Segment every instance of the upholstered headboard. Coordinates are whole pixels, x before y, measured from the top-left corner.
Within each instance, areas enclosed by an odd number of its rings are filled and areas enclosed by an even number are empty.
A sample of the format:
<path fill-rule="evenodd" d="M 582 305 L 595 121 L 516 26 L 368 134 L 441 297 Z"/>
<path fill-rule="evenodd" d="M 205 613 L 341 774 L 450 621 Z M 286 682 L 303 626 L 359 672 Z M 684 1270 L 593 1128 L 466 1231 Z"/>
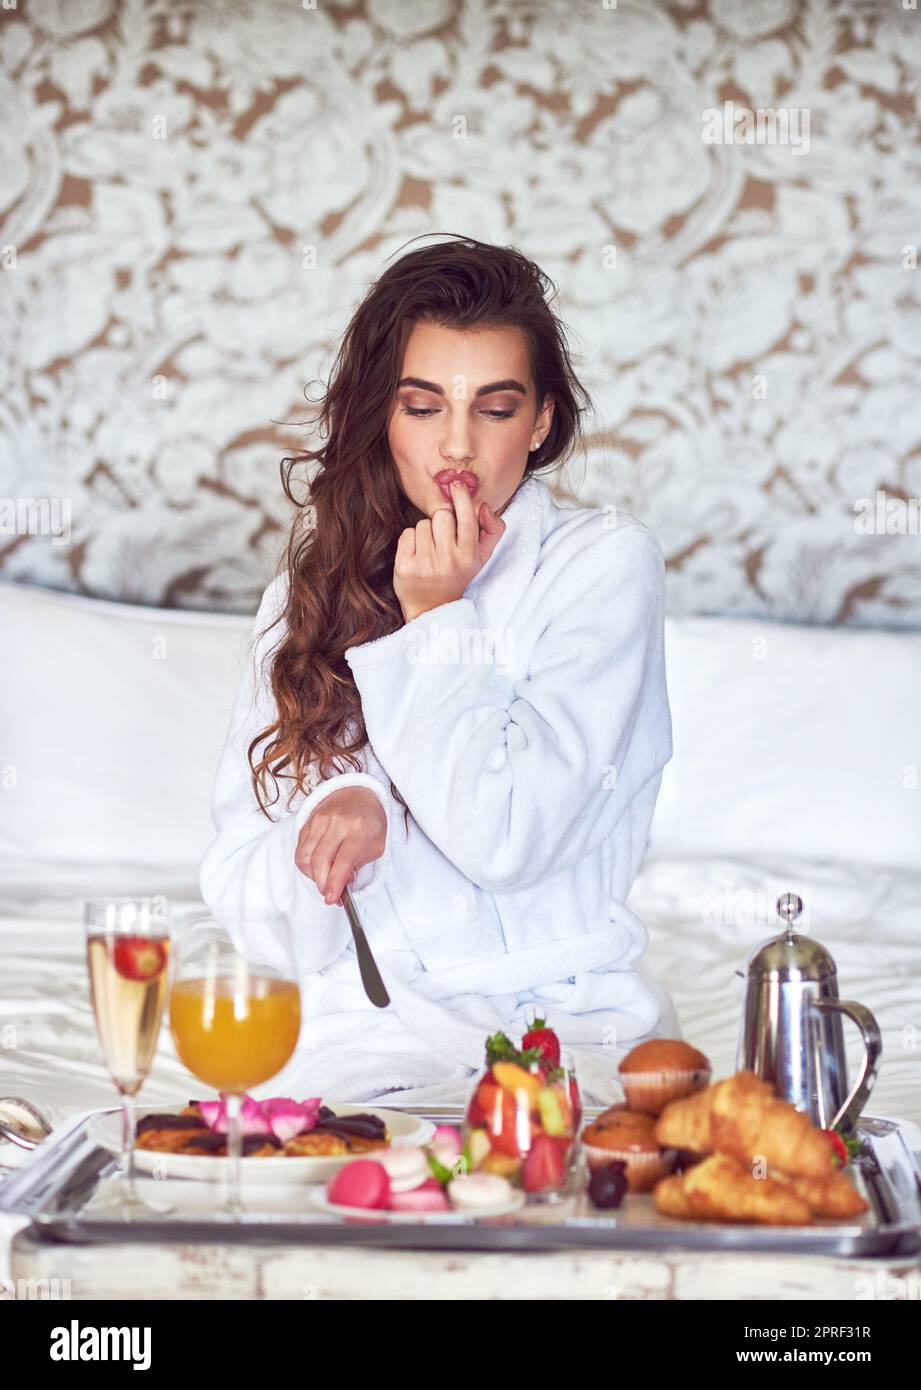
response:
<path fill-rule="evenodd" d="M 419 233 L 459 232 L 522 248 L 555 279 L 582 375 L 595 399 L 586 457 L 565 479 L 577 497 L 624 506 L 656 530 L 668 560 L 670 611 L 759 615 L 815 622 L 918 627 L 921 616 L 921 564 L 910 499 L 921 497 L 917 133 L 921 17 L 895 0 L 700 0 L 510 3 L 506 0 L 378 0 L 346 5 L 267 0 L 150 7 L 137 0 L 32 0 L 0 10 L 2 414 L 0 418 L 0 573 L 11 579 L 166 607 L 252 611 L 290 522 L 277 464 L 304 436 L 276 422 L 305 420 L 304 383 L 323 377 L 353 306 L 392 255 Z"/>

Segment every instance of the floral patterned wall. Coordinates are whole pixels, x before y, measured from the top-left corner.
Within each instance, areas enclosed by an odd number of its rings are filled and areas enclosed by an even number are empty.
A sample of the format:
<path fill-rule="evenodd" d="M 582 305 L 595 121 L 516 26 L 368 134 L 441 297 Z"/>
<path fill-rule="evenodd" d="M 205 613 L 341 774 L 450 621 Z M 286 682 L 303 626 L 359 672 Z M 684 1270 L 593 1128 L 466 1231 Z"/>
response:
<path fill-rule="evenodd" d="M 921 10 L 910 0 L 834 4 L 823 0 L 361 0 L 5 0 L 0 11 L 0 355 L 0 577 L 151 604 L 253 611 L 291 522 L 277 472 L 280 457 L 304 440 L 305 382 L 324 375 L 352 308 L 392 254 L 418 233 L 461 232 L 522 248 L 556 280 L 580 371 L 595 400 L 586 454 L 566 471 L 564 495 L 624 507 L 653 527 L 667 555 L 670 611 L 760 614 L 816 622 L 918 626 L 921 619 L 921 269 Z"/>

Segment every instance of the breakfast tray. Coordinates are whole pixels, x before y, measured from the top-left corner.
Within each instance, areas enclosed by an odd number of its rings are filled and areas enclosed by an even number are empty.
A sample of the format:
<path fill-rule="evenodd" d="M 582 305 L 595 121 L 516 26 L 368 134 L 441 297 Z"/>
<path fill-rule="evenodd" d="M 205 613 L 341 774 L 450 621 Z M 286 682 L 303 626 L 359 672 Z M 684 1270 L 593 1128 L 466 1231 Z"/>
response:
<path fill-rule="evenodd" d="M 921 1135 L 916 1126 L 889 1119 L 863 1117 L 859 1129 L 861 1147 L 853 1162 L 855 1182 L 871 1210 L 843 1224 L 819 1219 L 808 1228 L 696 1223 L 664 1217 L 655 1211 L 650 1196 L 628 1196 L 618 1210 L 596 1210 L 586 1196 L 584 1171 L 577 1170 L 571 1192 L 557 1203 L 530 1203 L 511 1215 L 475 1218 L 463 1213 L 436 1214 L 414 1221 L 392 1222 L 381 1214 L 334 1217 L 310 1208 L 307 1188 L 274 1189 L 274 1197 L 260 1197 L 244 1188 L 244 1203 L 251 1209 L 235 1224 L 215 1210 L 193 1204 L 170 1215 L 129 1221 L 93 1214 L 93 1195 L 118 1169 L 113 1153 L 95 1143 L 86 1130 L 98 1111 L 66 1133 L 52 1137 L 0 1185 L 0 1210 L 29 1216 L 32 1240 L 77 1244 L 157 1242 L 162 1243 L 349 1245 L 417 1250 L 542 1251 L 570 1248 L 697 1250 L 783 1252 L 837 1256 L 919 1256 L 921 1250 Z M 401 1109 L 438 1123 L 461 1123 L 460 1110 L 405 1107 Z M 185 1195 L 215 1185 L 174 1179 L 168 1185 L 172 1195 L 178 1182 Z M 164 1193 L 163 1182 L 152 1185 Z"/>

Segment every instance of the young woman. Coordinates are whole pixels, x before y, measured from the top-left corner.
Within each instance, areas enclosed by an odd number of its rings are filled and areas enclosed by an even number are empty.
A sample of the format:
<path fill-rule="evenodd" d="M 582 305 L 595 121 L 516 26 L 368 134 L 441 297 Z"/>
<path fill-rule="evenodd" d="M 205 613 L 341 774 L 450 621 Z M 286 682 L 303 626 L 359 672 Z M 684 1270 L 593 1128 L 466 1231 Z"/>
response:
<path fill-rule="evenodd" d="M 293 921 L 302 980 L 304 1028 L 298 1053 L 283 1075 L 286 1093 L 366 1101 L 398 1088 L 404 1101 L 462 1100 L 489 1033 L 523 1033 L 534 1014 L 545 1015 L 574 1055 L 584 1094 L 598 1104 L 617 1099 L 616 1066 L 623 1053 L 647 1035 L 681 1036 L 665 991 L 635 969 L 648 940 L 645 926 L 624 904 L 645 850 L 662 771 L 673 751 L 663 655 L 664 562 L 654 534 L 631 515 L 557 505 L 539 474 L 564 461 L 578 440 L 587 396 L 575 377 L 544 273 L 520 253 L 462 237 L 419 248 L 397 260 L 372 287 L 346 330 L 320 412 L 322 447 L 283 461 L 285 493 L 298 462 L 317 464 L 294 524 L 283 571 L 266 589 L 257 617 L 254 660 L 239 694 L 213 792 L 214 840 L 201 866 L 201 894 L 214 912 L 281 912 Z M 348 883 L 392 1002 L 380 1011 L 364 995 L 341 894 Z M 271 941 L 249 942 L 270 959 Z"/>

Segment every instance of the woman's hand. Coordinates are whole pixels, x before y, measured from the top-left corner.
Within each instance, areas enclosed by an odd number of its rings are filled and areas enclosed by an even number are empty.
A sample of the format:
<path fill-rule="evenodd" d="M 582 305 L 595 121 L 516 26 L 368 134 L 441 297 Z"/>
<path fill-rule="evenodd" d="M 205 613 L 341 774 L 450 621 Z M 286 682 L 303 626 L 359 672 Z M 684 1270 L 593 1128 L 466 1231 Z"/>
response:
<path fill-rule="evenodd" d="M 456 481 L 450 486 L 455 507 L 437 508 L 431 519 L 427 518 L 401 532 L 396 551 L 393 580 L 394 589 L 406 622 L 431 609 L 462 597 L 466 588 L 486 562 L 506 529 L 506 523 L 496 516 L 485 501 L 476 510 L 468 489 L 463 483 Z"/>
<path fill-rule="evenodd" d="M 314 881 L 328 904 L 337 902 L 356 869 L 380 857 L 386 845 L 387 815 L 377 795 L 366 787 L 348 787 L 328 795 L 310 815 L 300 831 L 294 860 L 298 869 Z"/>

